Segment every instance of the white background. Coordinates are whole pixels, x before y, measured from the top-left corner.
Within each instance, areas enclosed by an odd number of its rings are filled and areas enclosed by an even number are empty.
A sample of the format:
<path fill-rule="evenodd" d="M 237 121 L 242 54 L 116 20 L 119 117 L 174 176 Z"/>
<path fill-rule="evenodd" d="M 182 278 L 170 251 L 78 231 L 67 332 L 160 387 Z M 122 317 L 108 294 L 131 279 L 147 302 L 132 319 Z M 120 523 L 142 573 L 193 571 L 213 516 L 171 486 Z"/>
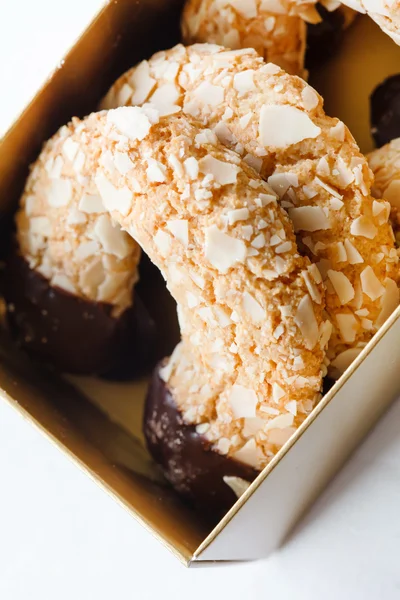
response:
<path fill-rule="evenodd" d="M 251 563 L 186 570 L 126 513 L 101 491 L 65 457 L 0 399 L 0 600 L 98 600 L 126 598 L 175 600 L 186 597 L 192 600 L 223 597 L 231 600 L 257 597 L 278 600 L 398 600 L 400 596 L 400 401 L 395 405 L 326 492 L 283 549 L 267 560 Z M 52 0 L 0 0 L 0 135 L 4 132 L 100 5 L 100 0 L 69 0 L 63 3 Z"/>

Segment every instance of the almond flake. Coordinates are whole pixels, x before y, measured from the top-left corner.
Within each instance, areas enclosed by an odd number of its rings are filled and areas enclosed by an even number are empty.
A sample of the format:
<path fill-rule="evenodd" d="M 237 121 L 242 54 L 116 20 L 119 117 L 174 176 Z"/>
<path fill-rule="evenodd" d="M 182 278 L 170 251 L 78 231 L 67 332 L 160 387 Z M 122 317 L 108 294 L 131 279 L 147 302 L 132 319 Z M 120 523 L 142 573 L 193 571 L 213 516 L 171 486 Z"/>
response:
<path fill-rule="evenodd" d="M 281 198 L 285 195 L 291 185 L 289 180 L 285 173 L 273 173 L 268 179 L 268 184 L 277 195 Z"/>
<path fill-rule="evenodd" d="M 331 173 L 330 174 L 330 169 L 329 164 L 326 158 L 327 157 L 322 157 L 319 161 L 316 168 L 317 175 L 329 177 Z"/>
<path fill-rule="evenodd" d="M 297 414 L 297 401 L 295 400 L 293 400 L 285 404 L 285 409 L 294 416 L 298 415 Z"/>
<path fill-rule="evenodd" d="M 337 355 L 333 361 L 331 361 L 330 368 L 333 367 L 338 377 L 345 372 L 345 371 L 359 355 L 362 349 L 360 348 L 350 348 Z"/>
<path fill-rule="evenodd" d="M 372 207 L 372 213 L 375 218 L 377 218 L 378 225 L 382 225 L 388 221 L 390 214 L 390 210 L 391 206 L 389 202 L 384 201 L 380 201 L 374 200 Z"/>
<path fill-rule="evenodd" d="M 66 179 L 52 179 L 49 186 L 47 193 L 47 199 L 48 203 L 51 207 L 58 208 L 68 205 L 72 197 L 72 185 L 70 180 Z"/>
<path fill-rule="evenodd" d="M 395 179 L 389 183 L 389 184 L 383 192 L 384 198 L 388 200 L 392 207 L 396 208 L 400 208 L 400 179 Z"/>
<path fill-rule="evenodd" d="M 314 181 L 324 189 L 330 194 L 336 198 L 340 200 L 342 200 L 343 196 L 334 188 L 323 181 L 318 177 L 315 177 Z"/>
<path fill-rule="evenodd" d="M 299 303 L 294 320 L 295 323 L 299 328 L 304 338 L 306 347 L 308 350 L 312 350 L 315 346 L 318 340 L 319 333 L 318 330 L 318 325 L 316 320 L 312 302 L 310 297 L 307 293 Z"/>
<path fill-rule="evenodd" d="M 318 192 L 310 186 L 304 185 L 303 184 L 302 190 L 307 199 L 311 199 L 318 195 Z"/>
<path fill-rule="evenodd" d="M 72 294 L 76 294 L 76 289 L 73 283 L 72 282 L 66 275 L 62 274 L 56 274 L 52 277 L 51 282 L 52 287 L 57 287 L 71 293 Z"/>
<path fill-rule="evenodd" d="M 254 81 L 254 77 L 255 71 L 250 69 L 235 74 L 233 81 L 234 89 L 239 92 L 238 95 L 239 98 L 248 93 L 257 90 Z"/>
<path fill-rule="evenodd" d="M 46 163 L 45 168 L 50 178 L 56 179 L 60 179 L 61 174 L 64 164 L 63 158 L 59 155 L 54 159 L 50 158 Z"/>
<path fill-rule="evenodd" d="M 341 156 L 339 156 L 336 161 L 336 168 L 338 172 L 337 178 L 339 183 L 340 187 L 345 188 L 349 186 L 353 182 L 355 178 L 354 174 L 351 169 L 347 166 L 345 162 Z"/>
<path fill-rule="evenodd" d="M 195 157 L 191 156 L 185 160 L 183 164 L 185 171 L 188 176 L 190 180 L 194 180 L 198 178 L 199 171 L 199 167 L 197 159 Z"/>
<path fill-rule="evenodd" d="M 117 151 L 114 156 L 114 163 L 116 168 L 122 176 L 130 171 L 133 167 L 133 163 L 129 157 L 128 153 L 122 152 Z"/>
<path fill-rule="evenodd" d="M 344 205 L 344 203 L 343 201 L 338 199 L 338 198 L 333 197 L 329 199 L 330 205 L 333 211 L 334 210 L 336 211 L 341 209 Z"/>
<path fill-rule="evenodd" d="M 124 83 L 120 90 L 119 90 L 117 98 L 118 106 L 123 106 L 128 105 L 133 93 L 133 89 L 131 87 L 128 83 Z"/>
<path fill-rule="evenodd" d="M 281 414 L 280 413 L 278 409 L 269 406 L 263 405 L 261 405 L 259 409 L 262 412 L 266 414 L 275 415 L 273 416 Z"/>
<path fill-rule="evenodd" d="M 354 298 L 355 294 L 354 288 L 350 281 L 344 273 L 330 269 L 327 271 L 327 275 L 332 284 L 335 291 L 342 305 L 346 304 Z"/>
<path fill-rule="evenodd" d="M 242 430 L 242 435 L 245 437 L 252 437 L 256 435 L 264 426 L 266 420 L 256 417 L 250 418 L 245 418 Z M 280 413 L 277 411 L 278 415 Z"/>
<path fill-rule="evenodd" d="M 205 229 L 205 256 L 214 267 L 221 273 L 225 273 L 238 262 L 244 262 L 246 255 L 246 246 L 243 241 L 227 235 L 215 225 L 213 225 Z"/>
<path fill-rule="evenodd" d="M 360 274 L 361 287 L 363 292 L 373 301 L 377 300 L 380 297 L 385 293 L 385 289 L 375 274 L 371 266 L 367 266 Z"/>
<path fill-rule="evenodd" d="M 62 149 L 62 151 L 65 157 L 72 162 L 73 162 L 78 151 L 80 147 L 78 143 L 74 141 L 70 138 L 67 138 L 63 144 Z"/>
<path fill-rule="evenodd" d="M 214 85 L 204 80 L 198 87 L 193 90 L 193 95 L 197 101 L 204 105 L 210 106 L 217 107 L 223 104 L 225 95 L 223 87 Z"/>
<path fill-rule="evenodd" d="M 343 122 L 339 121 L 338 121 L 335 126 L 331 127 L 329 131 L 329 136 L 339 141 L 343 142 L 345 138 L 345 127 Z"/>
<path fill-rule="evenodd" d="M 364 263 L 364 261 L 361 255 L 352 243 L 347 239 L 345 239 L 344 244 L 348 260 L 351 265 Z"/>
<path fill-rule="evenodd" d="M 302 275 L 306 284 L 307 288 L 308 291 L 313 301 L 317 303 L 317 304 L 321 304 L 322 302 L 322 297 L 320 292 L 318 288 L 312 280 L 309 272 L 307 271 L 302 271 Z M 319 276 L 320 276 L 319 272 L 318 271 Z M 321 277 L 318 278 L 320 278 L 321 282 Z"/>
<path fill-rule="evenodd" d="M 355 236 L 359 236 L 364 237 L 368 239 L 374 239 L 378 232 L 376 227 L 371 220 L 364 216 L 360 216 L 351 223 L 350 232 Z"/>
<path fill-rule="evenodd" d="M 246 208 L 242 208 L 238 209 L 232 210 L 227 213 L 228 221 L 228 223 L 231 225 L 239 221 L 246 220 L 249 218 L 250 214 L 248 209 Z"/>
<path fill-rule="evenodd" d="M 181 162 L 180 161 L 174 154 L 170 154 L 168 157 L 168 162 L 170 165 L 174 170 L 178 176 L 178 177 L 182 178 L 184 174 L 184 169 Z"/>
<path fill-rule="evenodd" d="M 272 16 L 268 17 L 264 20 L 264 25 L 266 32 L 270 33 L 274 30 L 276 22 L 276 17 Z"/>
<path fill-rule="evenodd" d="M 279 339 L 283 334 L 285 330 L 284 326 L 281 324 L 274 329 L 273 335 L 275 339 Z"/>
<path fill-rule="evenodd" d="M 252 114 L 253 113 L 249 112 L 243 116 L 239 119 L 239 124 L 242 130 L 246 129 L 250 122 L 252 118 Z"/>
<path fill-rule="evenodd" d="M 257 15 L 257 7 L 256 0 L 228 0 L 227 3 L 231 5 L 240 15 L 247 19 L 254 19 Z"/>
<path fill-rule="evenodd" d="M 234 453 L 232 456 L 240 462 L 247 464 L 256 468 L 258 467 L 258 453 L 256 443 L 254 438 L 249 439 L 245 445 Z"/>
<path fill-rule="evenodd" d="M 103 302 L 112 302 L 113 300 L 120 290 L 122 286 L 125 286 L 130 274 L 129 272 L 113 272 L 107 273 L 102 283 L 98 286 L 97 295 L 97 300 Z"/>
<path fill-rule="evenodd" d="M 260 173 L 262 168 L 263 160 L 251 154 L 246 154 L 243 159 L 245 163 L 249 165 L 252 168 L 258 173 Z"/>
<path fill-rule="evenodd" d="M 342 338 L 344 342 L 349 343 L 353 343 L 355 340 L 358 327 L 358 322 L 354 315 L 350 313 L 346 313 L 344 314 L 336 314 L 336 318 L 339 330 Z"/>
<path fill-rule="evenodd" d="M 99 248 L 99 244 L 95 241 L 88 241 L 80 243 L 75 252 L 75 256 L 78 261 L 83 261 L 89 257 L 94 255 L 98 252 Z"/>
<path fill-rule="evenodd" d="M 399 289 L 395 281 L 388 278 L 385 282 L 385 291 L 381 299 L 381 310 L 379 315 L 376 321 L 376 326 L 380 327 L 398 306 L 399 304 Z"/>
<path fill-rule="evenodd" d="M 85 213 L 91 214 L 96 213 L 102 213 L 106 211 L 101 198 L 99 195 L 92 195 L 84 194 L 80 200 L 78 206 L 79 210 Z"/>
<path fill-rule="evenodd" d="M 326 230 L 331 228 L 330 222 L 322 208 L 319 206 L 305 206 L 303 207 L 289 208 L 288 212 L 290 220 L 292 221 L 295 232 L 301 231 L 309 231 L 311 232 L 321 230 Z"/>
<path fill-rule="evenodd" d="M 226 185 L 236 183 L 238 171 L 240 173 L 240 168 L 230 163 L 223 162 L 209 155 L 208 155 L 199 161 L 200 172 L 206 175 L 210 174 L 214 177 L 215 181 L 221 185 Z"/>
<path fill-rule="evenodd" d="M 229 147 L 234 146 L 237 142 L 237 138 L 233 134 L 227 125 L 223 122 L 219 122 L 214 128 L 214 132 L 221 143 Z"/>
<path fill-rule="evenodd" d="M 294 421 L 294 416 L 290 413 L 286 413 L 278 416 L 274 418 L 267 422 L 267 423 L 264 427 L 264 432 L 268 431 L 272 429 L 285 429 L 292 426 Z"/>
<path fill-rule="evenodd" d="M 361 320 L 361 325 L 363 329 L 367 331 L 371 331 L 373 328 L 373 321 L 369 319 L 363 318 Z"/>
<path fill-rule="evenodd" d="M 166 383 L 168 383 L 173 371 L 180 360 L 182 353 L 182 341 L 176 346 L 166 364 L 159 370 L 159 375 L 162 380 Z"/>
<path fill-rule="evenodd" d="M 228 476 L 223 476 L 223 480 L 232 490 L 237 497 L 240 498 L 248 488 L 250 486 L 250 482 L 246 481 L 246 480 L 236 476 Z"/>
<path fill-rule="evenodd" d="M 188 228 L 188 221 L 181 219 L 168 220 L 166 224 L 169 230 L 177 240 L 181 241 L 187 248 L 189 239 Z"/>
<path fill-rule="evenodd" d="M 232 323 L 230 318 L 226 311 L 220 307 L 216 306 L 215 305 L 213 309 L 215 314 L 216 319 L 221 327 L 224 328 L 231 325 Z"/>
<path fill-rule="evenodd" d="M 230 440 L 226 438 L 220 438 L 217 443 L 217 449 L 219 453 L 224 455 L 228 454 L 231 444 Z"/>
<path fill-rule="evenodd" d="M 119 133 L 129 138 L 131 141 L 142 140 L 148 135 L 152 124 L 149 118 L 142 108 L 134 106 L 135 107 L 120 107 L 116 109 L 112 109 L 107 112 L 107 122 L 115 126 Z"/>
<path fill-rule="evenodd" d="M 317 107 L 319 103 L 319 99 L 318 95 L 312 87 L 307 84 L 303 89 L 301 93 L 302 100 L 304 108 L 309 111 Z"/>
<path fill-rule="evenodd" d="M 196 426 L 196 432 L 201 435 L 203 435 L 209 430 L 210 426 L 210 424 L 208 423 L 202 423 Z"/>
<path fill-rule="evenodd" d="M 259 134 L 261 143 L 266 147 L 279 148 L 284 148 L 302 141 L 305 139 L 315 138 L 320 135 L 321 129 L 314 124 L 307 114 L 295 107 L 286 105 L 268 105 L 264 104 L 261 108 L 259 126 Z"/>
<path fill-rule="evenodd" d="M 187 291 L 186 294 L 186 298 L 188 307 L 190 308 L 194 308 L 199 305 L 200 302 L 198 297 L 196 295 L 189 291 Z"/>
<path fill-rule="evenodd" d="M 289 251 L 292 250 L 292 243 L 288 241 L 286 241 L 275 248 L 275 252 L 278 254 L 281 254 Z"/>
<path fill-rule="evenodd" d="M 127 215 L 131 209 L 133 200 L 133 194 L 127 187 L 117 188 L 102 174 L 100 172 L 95 178 L 95 183 L 105 207 L 109 212 L 115 210 L 119 212 L 123 215 Z"/>
<path fill-rule="evenodd" d="M 68 225 L 73 225 L 84 224 L 87 222 L 87 218 L 85 214 L 77 209 L 76 207 L 70 207 L 72 208 L 68 211 L 67 222 Z"/>
<path fill-rule="evenodd" d="M 242 296 L 242 305 L 244 310 L 251 318 L 254 324 L 258 324 L 264 321 L 266 317 L 265 309 L 261 306 L 253 296 L 247 292 L 244 292 Z"/>
<path fill-rule="evenodd" d="M 286 394 L 284 390 L 277 383 L 273 383 L 272 386 L 272 393 L 273 399 L 275 403 L 279 403 L 279 399 L 280 401 Z"/>
<path fill-rule="evenodd" d="M 173 107 L 179 111 L 180 107 L 177 105 L 181 95 L 179 90 L 174 83 L 167 83 L 158 86 L 150 97 L 149 102 L 153 105 L 159 110 L 161 114 L 165 116 L 164 111 L 166 106 Z"/>
<path fill-rule="evenodd" d="M 155 86 L 157 81 L 150 76 L 150 69 L 148 61 L 142 61 L 134 70 L 129 79 L 129 82 L 133 89 L 133 93 L 131 99 L 131 103 L 134 105 L 140 105 L 144 103 Z"/>
<path fill-rule="evenodd" d="M 272 203 L 276 203 L 276 198 L 274 195 L 270 194 L 265 194 L 261 193 L 258 198 L 255 199 L 256 204 L 261 207 L 263 207 L 267 206 Z"/>
<path fill-rule="evenodd" d="M 197 145 L 208 144 L 213 145 L 217 145 L 218 141 L 218 139 L 216 135 L 212 130 L 208 129 L 204 129 L 204 130 L 197 134 L 195 138 L 195 142 Z"/>
<path fill-rule="evenodd" d="M 247 418 L 256 417 L 256 410 L 258 399 L 254 390 L 241 386 L 243 385 L 234 384 L 229 394 L 228 400 L 235 418 Z"/>
<path fill-rule="evenodd" d="M 149 183 L 164 183 L 166 179 L 166 169 L 164 165 L 158 161 L 152 158 L 147 158 L 147 166 L 146 173 Z"/>
<path fill-rule="evenodd" d="M 127 233 L 122 231 L 119 225 L 112 223 L 110 217 L 107 215 L 101 215 L 97 220 L 93 232 L 95 239 L 99 241 L 105 252 L 116 256 L 121 259 L 125 258 L 130 254 L 131 250 L 130 238 Z"/>
<path fill-rule="evenodd" d="M 46 217 L 43 216 L 39 217 L 34 217 L 30 219 L 30 232 L 34 235 L 39 235 L 45 237 L 50 237 L 52 234 L 52 229 L 50 220 Z"/>
<path fill-rule="evenodd" d="M 162 256 L 165 257 L 168 255 L 170 248 L 171 243 L 171 239 L 168 233 L 160 229 L 159 229 L 153 238 L 156 245 Z"/>
<path fill-rule="evenodd" d="M 345 247 L 343 243 L 344 242 L 337 242 L 336 245 L 337 258 L 337 262 L 347 262 L 347 255 Z"/>
<path fill-rule="evenodd" d="M 263 12 L 269 12 L 275 14 L 287 14 L 287 10 L 280 0 L 261 0 L 260 9 Z"/>
<path fill-rule="evenodd" d="M 243 238 L 249 241 L 251 238 L 254 232 L 254 229 L 252 225 L 245 225 L 241 227 L 242 233 Z"/>
<path fill-rule="evenodd" d="M 264 247 L 266 242 L 265 237 L 263 233 L 261 233 L 255 237 L 251 243 L 251 245 L 253 248 L 260 249 Z"/>
<path fill-rule="evenodd" d="M 295 431 L 295 427 L 288 427 L 284 429 L 273 429 L 269 431 L 268 438 L 268 442 L 272 445 L 276 446 L 281 447 L 289 440 Z"/>

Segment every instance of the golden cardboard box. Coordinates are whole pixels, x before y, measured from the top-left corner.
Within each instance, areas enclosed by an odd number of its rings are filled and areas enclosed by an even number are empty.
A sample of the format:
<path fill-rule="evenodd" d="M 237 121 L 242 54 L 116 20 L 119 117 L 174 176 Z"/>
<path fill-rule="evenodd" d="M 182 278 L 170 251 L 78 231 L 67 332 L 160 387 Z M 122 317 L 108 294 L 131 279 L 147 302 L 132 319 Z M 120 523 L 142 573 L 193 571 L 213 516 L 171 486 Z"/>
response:
<path fill-rule="evenodd" d="M 25 358 L 14 351 L 5 334 L 0 338 L 0 395 L 25 417 L 38 426 L 52 441 L 186 564 L 211 561 L 242 560 L 263 557 L 280 545 L 290 530 L 390 403 L 400 392 L 400 313 L 398 309 L 302 425 L 217 526 L 211 531 L 198 515 L 185 507 L 161 479 L 144 448 L 140 431 L 145 382 L 121 383 L 102 382 L 89 378 L 71 378 L 67 381 L 39 370 Z M 106 4 L 22 114 L 0 142 L 0 212 L 2 227 L 11 227 L 10 216 L 17 203 L 31 162 L 36 158 L 43 142 L 74 115 L 82 116 L 92 111 L 109 86 L 124 70 L 157 50 L 169 47 L 179 40 L 179 16 L 182 0 L 116 0 Z M 396 65 L 400 64 L 400 50 L 367 17 L 361 17 L 349 33 L 338 55 L 312 81 L 325 96 L 328 113 L 344 118 L 365 152 L 371 147 L 368 131 L 368 95 L 375 85 L 386 76 L 397 71 Z M 367 72 L 359 70 L 365 59 L 369 60 Z"/>

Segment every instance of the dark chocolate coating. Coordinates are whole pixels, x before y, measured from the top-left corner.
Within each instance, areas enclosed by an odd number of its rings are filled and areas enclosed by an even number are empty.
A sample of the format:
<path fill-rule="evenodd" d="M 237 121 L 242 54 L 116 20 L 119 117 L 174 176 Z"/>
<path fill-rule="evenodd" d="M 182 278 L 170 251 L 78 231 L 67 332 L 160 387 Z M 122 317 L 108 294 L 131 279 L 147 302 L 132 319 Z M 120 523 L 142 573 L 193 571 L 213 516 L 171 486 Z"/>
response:
<path fill-rule="evenodd" d="M 307 24 L 307 44 L 305 64 L 307 68 L 313 68 L 322 64 L 333 56 L 341 42 L 345 23 L 345 19 L 343 13 L 339 10 L 330 12 L 320 4 L 317 4 L 316 7 L 323 21 L 316 24 Z"/>
<path fill-rule="evenodd" d="M 26 260 L 13 250 L 7 259 L 3 280 L 4 295 L 7 305 L 7 321 L 14 338 L 33 358 L 41 360 L 63 372 L 102 375 L 120 379 L 133 376 L 149 366 L 155 339 L 155 326 L 139 298 L 135 295 L 133 305 L 117 318 L 112 315 L 112 305 L 106 303 L 94 302 L 79 298 L 59 288 L 52 287 L 47 279 L 30 267 Z"/>
<path fill-rule="evenodd" d="M 325 377 L 323 380 L 323 387 L 322 394 L 323 396 L 329 392 L 329 391 L 333 386 L 336 382 L 337 381 L 329 377 Z"/>
<path fill-rule="evenodd" d="M 185 424 L 168 387 L 158 374 L 163 363 L 159 363 L 154 371 L 146 399 L 143 428 L 149 451 L 154 459 L 161 467 L 165 476 L 179 494 L 190 502 L 197 508 L 215 519 L 220 518 L 237 500 L 235 493 L 223 480 L 223 476 L 235 476 L 251 482 L 258 475 L 258 471 L 244 464 L 222 455 L 212 450 L 209 443 L 197 432 L 194 426 Z"/>
<path fill-rule="evenodd" d="M 371 131 L 377 147 L 380 147 L 394 139 L 400 137 L 400 74 L 389 77 L 376 87 L 370 98 L 371 120 Z"/>

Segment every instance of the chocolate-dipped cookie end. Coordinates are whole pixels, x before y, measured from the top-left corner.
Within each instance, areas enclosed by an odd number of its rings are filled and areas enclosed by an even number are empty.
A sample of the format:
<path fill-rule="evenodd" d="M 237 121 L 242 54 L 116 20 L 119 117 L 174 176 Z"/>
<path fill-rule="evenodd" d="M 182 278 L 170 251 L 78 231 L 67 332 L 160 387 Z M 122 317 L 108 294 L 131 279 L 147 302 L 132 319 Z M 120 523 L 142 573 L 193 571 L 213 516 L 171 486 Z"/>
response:
<path fill-rule="evenodd" d="M 388 143 L 394 139 L 400 137 L 400 74 L 389 77 L 373 90 L 370 100 L 371 116 L 371 130 L 375 143 L 378 148 Z"/>
<path fill-rule="evenodd" d="M 196 430 L 194 426 L 185 424 L 182 415 L 177 407 L 170 389 L 160 376 L 161 362 L 154 371 L 146 399 L 143 428 L 149 451 L 163 471 L 165 476 L 179 494 L 200 510 L 215 519 L 222 517 L 237 500 L 237 496 L 228 483 L 232 477 L 251 483 L 258 474 L 256 470 L 246 465 L 215 452 L 203 437 Z"/>
<path fill-rule="evenodd" d="M 92 375 L 101 375 L 113 378 L 124 378 L 133 376 L 149 366 L 155 337 L 155 326 L 139 298 L 135 297 L 134 304 L 117 317 L 112 314 L 112 306 L 105 303 L 91 301 L 75 296 L 64 290 L 53 286 L 39 273 L 30 267 L 28 262 L 13 249 L 7 260 L 4 275 L 4 294 L 7 305 L 7 321 L 15 341 L 33 357 L 63 372 Z"/>

